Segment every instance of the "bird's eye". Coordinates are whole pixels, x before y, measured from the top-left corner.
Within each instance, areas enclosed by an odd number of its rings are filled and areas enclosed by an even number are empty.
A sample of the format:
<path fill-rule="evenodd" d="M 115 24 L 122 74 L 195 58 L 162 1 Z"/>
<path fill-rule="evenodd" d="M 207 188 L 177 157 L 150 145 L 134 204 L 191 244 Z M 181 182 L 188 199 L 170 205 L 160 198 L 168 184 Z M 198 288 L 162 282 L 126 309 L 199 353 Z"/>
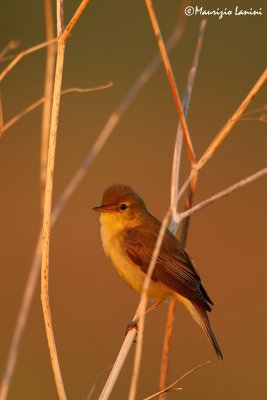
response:
<path fill-rule="evenodd" d="M 127 209 L 127 205 L 125 204 L 121 204 L 120 206 L 120 210 L 124 210 Z"/>

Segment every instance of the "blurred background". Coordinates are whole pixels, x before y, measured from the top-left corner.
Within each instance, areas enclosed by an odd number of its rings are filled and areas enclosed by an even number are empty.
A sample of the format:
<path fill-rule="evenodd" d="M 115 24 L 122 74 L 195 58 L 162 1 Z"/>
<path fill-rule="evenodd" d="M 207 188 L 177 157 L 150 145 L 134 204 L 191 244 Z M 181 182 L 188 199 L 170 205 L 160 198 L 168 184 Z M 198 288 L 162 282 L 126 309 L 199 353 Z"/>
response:
<path fill-rule="evenodd" d="M 177 124 L 177 115 L 164 70 L 161 66 L 151 80 L 142 90 L 122 119 L 65 208 L 52 232 L 50 254 L 50 300 L 57 348 L 68 399 L 85 399 L 98 374 L 104 371 L 115 359 L 124 338 L 125 327 L 132 318 L 140 297 L 121 281 L 102 249 L 98 216 L 91 209 L 101 202 L 103 189 L 114 183 L 128 183 L 144 198 L 149 209 L 160 219 L 169 205 L 172 157 Z M 267 355 L 266 284 L 267 275 L 266 228 L 267 181 L 265 177 L 194 215 L 191 221 L 187 248 L 201 274 L 203 282 L 215 304 L 211 322 L 224 354 L 224 361 L 218 363 L 204 335 L 181 305 L 177 307 L 169 374 L 169 383 L 191 367 L 209 359 L 215 362 L 193 374 L 182 384 L 184 391 L 167 395 L 168 399 L 188 399 L 263 398 L 267 393 L 265 368 Z M 113 88 L 90 94 L 68 94 L 62 98 L 58 134 L 53 202 L 57 200 L 60 194 L 90 149 L 110 114 L 126 94 L 138 75 L 158 51 L 144 1 L 91 1 L 67 43 L 62 88 L 75 86 L 90 87 L 113 81 Z M 211 9 L 262 7 L 263 16 L 209 18 L 189 113 L 188 124 L 198 158 L 250 90 L 266 66 L 267 10 L 263 1 L 203 1 L 199 5 Z M 20 303 L 31 263 L 41 222 L 39 199 L 39 160 L 41 113 L 40 107 L 20 121 L 2 137 L 0 149 L 1 219 L 0 342 L 0 377 L 3 373 Z M 198 202 L 266 166 L 267 125 L 258 121 L 240 121 L 200 174 L 194 203 Z M 40 300 L 40 286 L 38 282 L 8 399 L 56 399 L 57 395 L 51 368 Z M 42 50 L 23 59 L 1 84 L 5 122 L 42 96 L 46 51 Z M 12 39 L 19 40 L 21 50 L 45 40 L 43 2 L 26 0 L 22 2 L 1 2 L 0 50 Z M 147 319 L 143 360 L 138 395 L 139 400 L 157 390 L 167 305 L 163 305 Z M 182 95 L 194 52 L 201 16 L 186 17 L 186 26 L 182 39 L 170 56 L 179 91 Z M 164 39 L 168 37 L 175 25 L 181 4 L 178 0 L 154 0 L 154 4 Z M 132 370 L 133 348 L 110 399 L 126 399 Z M 267 88 L 265 84 L 248 109 L 249 111 L 267 104 Z M 65 21 L 69 21 L 80 1 L 64 3 Z M 184 151 L 182 167 L 182 180 L 188 176 L 188 162 Z M 92 399 L 97 398 L 105 381 L 102 375 Z"/>

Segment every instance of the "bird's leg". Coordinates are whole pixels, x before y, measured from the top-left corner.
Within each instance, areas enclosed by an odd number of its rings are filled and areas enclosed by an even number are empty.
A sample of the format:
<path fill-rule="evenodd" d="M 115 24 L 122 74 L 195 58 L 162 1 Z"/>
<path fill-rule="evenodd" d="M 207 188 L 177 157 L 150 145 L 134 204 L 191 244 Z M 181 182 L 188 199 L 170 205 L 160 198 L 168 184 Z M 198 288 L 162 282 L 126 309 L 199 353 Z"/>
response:
<path fill-rule="evenodd" d="M 132 329 L 136 329 L 137 331 L 138 325 L 138 318 L 136 318 L 127 325 L 126 334 Z M 145 315 L 147 315 L 151 313 L 162 301 L 162 300 L 154 303 L 145 311 Z"/>

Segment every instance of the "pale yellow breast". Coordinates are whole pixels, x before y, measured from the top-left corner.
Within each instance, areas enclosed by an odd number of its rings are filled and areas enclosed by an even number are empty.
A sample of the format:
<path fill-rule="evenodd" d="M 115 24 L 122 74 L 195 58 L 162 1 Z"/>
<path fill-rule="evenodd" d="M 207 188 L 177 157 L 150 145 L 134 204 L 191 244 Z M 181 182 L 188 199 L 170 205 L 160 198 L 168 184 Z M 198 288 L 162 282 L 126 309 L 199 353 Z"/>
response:
<path fill-rule="evenodd" d="M 113 222 L 105 215 L 101 215 L 101 233 L 104 250 L 111 259 L 116 269 L 121 277 L 125 281 L 135 290 L 140 293 L 142 291 L 145 274 L 138 265 L 134 264 L 127 254 L 123 244 L 121 232 L 122 226 L 120 230 L 117 223 L 116 225 L 114 220 Z M 170 294 L 171 290 L 159 282 L 151 281 L 148 295 L 156 300 L 163 299 Z"/>

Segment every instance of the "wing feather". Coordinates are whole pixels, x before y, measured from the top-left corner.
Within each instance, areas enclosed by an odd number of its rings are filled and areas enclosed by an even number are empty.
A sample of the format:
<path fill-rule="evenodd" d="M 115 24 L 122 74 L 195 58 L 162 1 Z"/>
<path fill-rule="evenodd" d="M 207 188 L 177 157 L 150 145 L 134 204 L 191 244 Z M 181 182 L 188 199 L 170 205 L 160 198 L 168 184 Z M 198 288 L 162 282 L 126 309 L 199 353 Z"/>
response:
<path fill-rule="evenodd" d="M 205 308 L 208 312 L 212 310 L 208 303 L 213 304 L 202 285 L 200 277 L 191 259 L 175 237 L 170 231 L 167 231 L 164 238 L 152 277 L 153 281 L 159 281 L 181 295 Z M 148 269 L 153 252 L 160 226 L 158 220 L 153 227 L 140 227 L 128 229 L 125 234 L 124 239 L 125 250 L 130 259 L 146 273 Z"/>

